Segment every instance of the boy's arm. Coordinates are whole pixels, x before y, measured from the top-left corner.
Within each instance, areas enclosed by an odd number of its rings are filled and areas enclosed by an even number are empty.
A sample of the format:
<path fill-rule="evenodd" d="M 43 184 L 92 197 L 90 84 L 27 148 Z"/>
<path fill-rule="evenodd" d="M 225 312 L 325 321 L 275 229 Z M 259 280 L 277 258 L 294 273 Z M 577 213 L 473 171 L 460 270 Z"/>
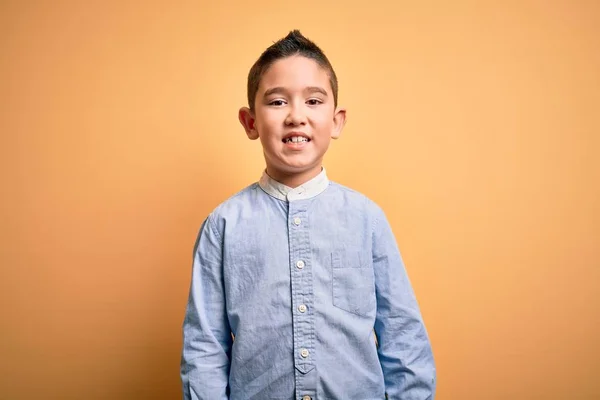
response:
<path fill-rule="evenodd" d="M 386 392 L 389 400 L 429 400 L 434 398 L 436 373 L 431 347 L 421 314 L 392 231 L 383 211 L 379 210 L 379 217 L 375 226 L 373 240 L 373 256 L 377 302 L 375 330 L 378 340 L 378 353 L 385 380 Z"/>
<path fill-rule="evenodd" d="M 222 240 L 210 215 L 204 222 L 200 231 L 195 248 L 190 290 L 183 328 L 183 347 L 181 363 L 181 376 L 183 387 L 183 399 L 188 400 L 222 400 L 228 398 L 227 388 L 228 384 L 232 339 L 226 311 L 222 266 Z"/>

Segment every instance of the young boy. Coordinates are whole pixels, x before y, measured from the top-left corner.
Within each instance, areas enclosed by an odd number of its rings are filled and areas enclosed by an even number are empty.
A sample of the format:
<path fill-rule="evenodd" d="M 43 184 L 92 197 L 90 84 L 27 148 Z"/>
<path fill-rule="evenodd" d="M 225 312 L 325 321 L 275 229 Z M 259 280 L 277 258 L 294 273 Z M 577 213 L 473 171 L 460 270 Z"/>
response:
<path fill-rule="evenodd" d="M 195 249 L 190 294 L 183 328 L 184 338 L 181 372 L 185 399 L 220 400 L 353 400 L 390 399 L 417 400 L 433 399 L 435 390 L 435 368 L 427 334 L 393 234 L 382 210 L 365 196 L 328 180 L 321 163 L 331 140 L 339 137 L 345 122 L 346 111 L 337 106 L 337 78 L 323 51 L 296 30 L 269 47 L 251 68 L 248 79 L 248 106 L 239 110 L 239 118 L 249 139 L 261 141 L 267 168 L 259 182 L 248 187 L 218 206 L 203 223 Z"/>

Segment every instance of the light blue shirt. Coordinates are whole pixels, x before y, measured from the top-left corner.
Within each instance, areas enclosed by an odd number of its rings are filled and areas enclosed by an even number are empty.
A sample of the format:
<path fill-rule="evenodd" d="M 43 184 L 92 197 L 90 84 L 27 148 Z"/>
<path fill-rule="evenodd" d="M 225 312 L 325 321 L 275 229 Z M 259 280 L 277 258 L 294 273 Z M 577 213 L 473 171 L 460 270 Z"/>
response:
<path fill-rule="evenodd" d="M 392 231 L 382 210 L 362 194 L 329 181 L 324 170 L 305 185 L 292 189 L 273 180 L 264 174 L 260 181 L 246 188 L 217 207 L 203 223 L 195 248 L 190 292 L 183 329 L 183 347 L 181 371 L 184 399 L 219 400 L 358 400 L 385 399 L 420 400 L 433 399 L 435 391 L 435 366 L 427 333 Z"/>

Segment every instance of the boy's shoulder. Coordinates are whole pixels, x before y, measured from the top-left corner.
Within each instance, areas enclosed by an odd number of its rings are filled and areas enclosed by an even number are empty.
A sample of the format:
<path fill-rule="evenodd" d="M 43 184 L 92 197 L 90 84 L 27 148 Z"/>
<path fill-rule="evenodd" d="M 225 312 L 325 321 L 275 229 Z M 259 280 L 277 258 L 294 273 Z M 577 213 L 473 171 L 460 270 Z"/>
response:
<path fill-rule="evenodd" d="M 338 197 L 338 200 L 342 200 L 342 204 L 352 204 L 358 207 L 363 206 L 365 209 L 365 211 L 380 212 L 382 211 L 381 207 L 373 200 L 361 192 L 357 190 L 341 184 L 334 181 L 330 181 L 330 186 L 333 190 L 331 191 L 332 195 Z"/>
<path fill-rule="evenodd" d="M 258 182 L 254 182 L 224 200 L 220 203 L 212 210 L 210 214 L 215 216 L 224 215 L 235 211 L 248 206 L 250 204 L 253 197 L 257 196 L 260 189 Z"/>
<path fill-rule="evenodd" d="M 336 181 L 329 180 L 329 185 L 335 192 L 348 197 L 353 198 L 367 202 L 372 201 L 368 197 L 361 192 L 357 190 L 342 184 Z"/>

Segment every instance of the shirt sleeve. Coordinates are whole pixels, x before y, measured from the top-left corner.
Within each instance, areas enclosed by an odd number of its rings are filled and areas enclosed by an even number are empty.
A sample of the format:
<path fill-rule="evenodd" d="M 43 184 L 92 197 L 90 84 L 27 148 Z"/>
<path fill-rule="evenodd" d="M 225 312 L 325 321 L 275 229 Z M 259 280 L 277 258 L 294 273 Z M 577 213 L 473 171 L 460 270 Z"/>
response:
<path fill-rule="evenodd" d="M 195 246 L 191 282 L 183 327 L 183 348 L 181 362 L 181 375 L 184 400 L 228 400 L 228 384 L 232 338 L 226 310 L 222 262 L 222 240 L 210 215 L 203 223 Z"/>
<path fill-rule="evenodd" d="M 384 377 L 388 400 L 429 400 L 435 398 L 436 372 L 431 346 L 421 314 L 394 236 L 383 211 L 379 210 L 379 214 L 375 224 L 373 239 L 373 264 L 375 276 L 377 303 L 376 319 L 374 328 L 378 341 L 378 353 Z"/>

